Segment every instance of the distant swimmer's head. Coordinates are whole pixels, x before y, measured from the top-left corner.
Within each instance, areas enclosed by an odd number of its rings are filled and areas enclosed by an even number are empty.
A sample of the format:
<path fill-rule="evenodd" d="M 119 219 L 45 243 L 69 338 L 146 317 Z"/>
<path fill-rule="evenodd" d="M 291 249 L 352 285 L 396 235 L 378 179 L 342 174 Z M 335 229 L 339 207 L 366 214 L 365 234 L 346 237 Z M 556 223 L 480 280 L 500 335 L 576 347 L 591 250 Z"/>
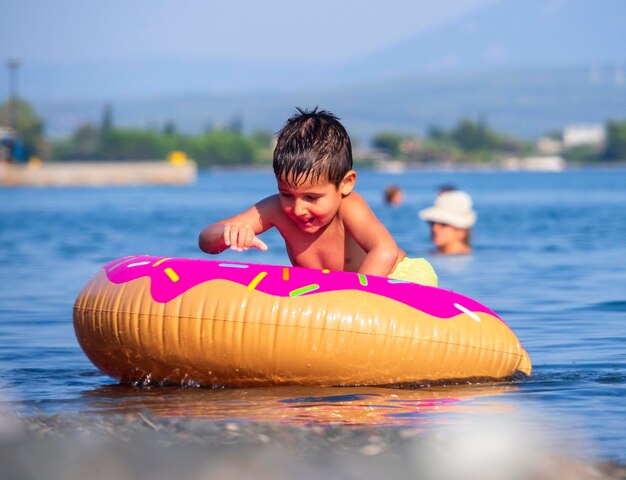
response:
<path fill-rule="evenodd" d="M 404 198 L 404 194 L 402 190 L 399 186 L 395 185 L 390 185 L 385 188 L 383 193 L 384 199 L 387 204 L 393 206 L 397 206 L 403 203 Z"/>
<path fill-rule="evenodd" d="M 283 128 L 279 131 L 273 157 L 273 167 L 276 178 L 281 181 L 296 186 L 306 181 L 313 183 L 331 183 L 338 187 L 353 167 L 352 149 L 350 139 L 345 129 L 336 116 L 328 111 L 315 109 L 311 111 L 298 109 L 296 114 L 289 118 Z"/>
<path fill-rule="evenodd" d="M 470 230 L 476 222 L 477 215 L 473 208 L 471 196 L 462 191 L 454 190 L 441 193 L 436 197 L 434 205 L 419 212 L 419 216 L 430 223 L 432 241 L 438 252 L 446 254 L 463 254 L 471 252 L 471 238 Z"/>
<path fill-rule="evenodd" d="M 433 206 L 422 210 L 419 213 L 420 218 L 429 222 L 448 225 L 462 229 L 469 229 L 476 223 L 477 215 L 473 208 L 473 203 L 471 198 L 466 192 L 458 190 L 452 191 L 446 191 L 438 195 Z"/>

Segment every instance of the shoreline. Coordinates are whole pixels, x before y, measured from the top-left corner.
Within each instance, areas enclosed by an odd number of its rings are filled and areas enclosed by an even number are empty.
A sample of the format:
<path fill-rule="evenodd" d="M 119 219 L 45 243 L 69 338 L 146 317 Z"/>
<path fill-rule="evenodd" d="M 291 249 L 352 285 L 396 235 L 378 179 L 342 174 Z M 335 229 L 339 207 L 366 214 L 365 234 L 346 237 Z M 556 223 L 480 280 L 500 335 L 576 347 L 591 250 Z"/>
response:
<path fill-rule="evenodd" d="M 17 187 L 24 186 L 47 187 L 90 186 L 94 187 L 130 185 L 183 185 L 195 183 L 197 174 L 197 168 L 195 162 L 187 160 L 179 163 L 168 161 L 122 162 L 69 162 L 49 163 L 33 162 L 23 165 L 0 163 L 0 186 Z"/>
<path fill-rule="evenodd" d="M 157 418 L 145 412 L 136 414 L 95 416 L 80 414 L 68 414 L 23 416 L 10 414 L 0 415 L 0 460 L 3 466 L 1 478 L 24 478 L 54 480 L 64 478 L 103 478 L 137 479 L 172 478 L 195 480 L 200 478 L 273 479 L 297 478 L 303 480 L 324 477 L 339 479 L 388 479 L 426 478 L 435 479 L 460 478 L 507 479 L 511 478 L 540 480 L 556 478 L 614 480 L 626 478 L 626 466 L 609 461 L 583 460 L 529 448 L 516 449 L 517 443 L 498 449 L 494 443 L 477 455 L 468 455 L 468 444 L 461 448 L 443 432 L 429 433 L 416 428 L 346 428 L 342 426 L 296 426 L 278 423 L 215 421 L 186 417 Z"/>

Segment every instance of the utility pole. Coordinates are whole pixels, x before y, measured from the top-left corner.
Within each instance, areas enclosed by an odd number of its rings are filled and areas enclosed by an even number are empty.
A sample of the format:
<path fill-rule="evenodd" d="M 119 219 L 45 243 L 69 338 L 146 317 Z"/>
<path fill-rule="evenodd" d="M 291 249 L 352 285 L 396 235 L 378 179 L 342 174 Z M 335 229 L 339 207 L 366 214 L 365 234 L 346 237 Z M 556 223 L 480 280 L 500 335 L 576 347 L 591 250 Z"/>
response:
<path fill-rule="evenodd" d="M 17 116 L 18 115 L 17 108 L 17 70 L 20 65 L 18 59 L 10 59 L 7 61 L 7 65 L 9 72 L 9 101 L 7 105 L 8 123 L 13 138 L 9 148 L 8 157 L 9 162 L 13 162 L 14 158 L 13 154 L 15 140 L 16 142 L 18 121 Z"/>

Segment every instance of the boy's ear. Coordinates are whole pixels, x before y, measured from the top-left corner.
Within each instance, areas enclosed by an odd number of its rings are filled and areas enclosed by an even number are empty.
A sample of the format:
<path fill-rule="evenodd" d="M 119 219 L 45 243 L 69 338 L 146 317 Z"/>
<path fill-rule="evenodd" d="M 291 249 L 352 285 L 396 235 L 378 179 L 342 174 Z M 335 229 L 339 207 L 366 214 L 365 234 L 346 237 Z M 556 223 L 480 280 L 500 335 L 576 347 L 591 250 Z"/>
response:
<path fill-rule="evenodd" d="M 345 196 L 351 193 L 356 183 L 357 174 L 355 170 L 351 170 L 347 172 L 339 186 L 342 195 Z"/>

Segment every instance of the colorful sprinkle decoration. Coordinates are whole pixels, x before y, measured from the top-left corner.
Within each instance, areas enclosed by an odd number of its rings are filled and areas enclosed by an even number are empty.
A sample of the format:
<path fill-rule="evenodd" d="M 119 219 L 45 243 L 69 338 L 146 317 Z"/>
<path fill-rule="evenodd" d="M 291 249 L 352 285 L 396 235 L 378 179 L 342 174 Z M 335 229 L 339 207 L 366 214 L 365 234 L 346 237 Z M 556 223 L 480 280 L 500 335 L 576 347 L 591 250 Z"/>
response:
<path fill-rule="evenodd" d="M 334 271 L 274 265 L 267 265 L 230 261 L 219 261 L 136 255 L 113 260 L 104 267 L 110 281 L 116 284 L 126 283 L 144 277 L 150 277 L 150 293 L 156 302 L 166 303 L 196 286 L 216 280 L 222 280 L 239 284 L 249 291 L 280 297 L 292 298 L 310 294 L 316 295 L 331 292 L 338 292 L 361 291 L 373 295 L 380 295 L 402 303 L 439 318 L 451 318 L 463 314 L 477 322 L 481 321 L 480 312 L 496 316 L 490 309 L 469 298 L 438 288 L 422 286 L 405 281 L 350 272 Z"/>
<path fill-rule="evenodd" d="M 304 286 L 300 288 L 290 291 L 289 294 L 290 297 L 296 297 L 301 295 L 306 294 L 319 289 L 321 287 L 317 284 L 313 284 L 305 286 Z"/>
<path fill-rule="evenodd" d="M 250 290 L 254 290 L 259 283 L 264 279 L 268 272 L 264 271 L 260 273 L 249 283 L 248 288 Z"/>
<path fill-rule="evenodd" d="M 176 272 L 171 268 L 165 268 L 164 271 L 168 277 L 169 277 L 172 282 L 178 282 L 180 278 Z"/>

